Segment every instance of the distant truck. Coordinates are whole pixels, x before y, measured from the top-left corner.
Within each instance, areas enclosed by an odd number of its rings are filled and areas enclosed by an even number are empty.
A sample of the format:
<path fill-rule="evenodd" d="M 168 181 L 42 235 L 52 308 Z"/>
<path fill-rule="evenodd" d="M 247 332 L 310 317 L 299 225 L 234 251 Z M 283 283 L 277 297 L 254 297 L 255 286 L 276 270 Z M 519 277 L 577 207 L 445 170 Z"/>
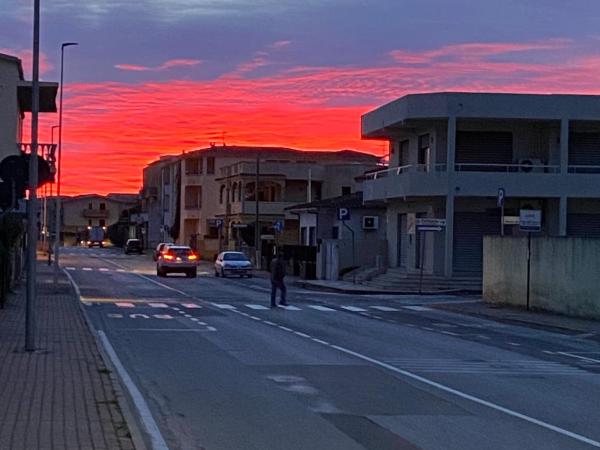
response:
<path fill-rule="evenodd" d="M 87 244 L 89 248 L 96 246 L 103 247 L 103 244 L 105 233 L 104 227 L 98 226 L 92 226 L 88 228 L 88 235 Z"/>

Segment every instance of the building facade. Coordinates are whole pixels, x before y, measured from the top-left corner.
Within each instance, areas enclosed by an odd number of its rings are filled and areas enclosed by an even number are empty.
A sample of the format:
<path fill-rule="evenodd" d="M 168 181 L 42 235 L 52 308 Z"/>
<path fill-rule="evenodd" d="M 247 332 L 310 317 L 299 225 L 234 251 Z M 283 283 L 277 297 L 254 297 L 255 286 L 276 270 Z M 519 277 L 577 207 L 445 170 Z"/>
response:
<path fill-rule="evenodd" d="M 285 212 L 285 208 L 306 200 L 330 197 L 355 191 L 358 185 L 354 178 L 377 166 L 379 158 L 368 154 L 351 151 L 330 152 L 326 151 L 305 151 L 275 147 L 215 146 L 184 153 L 162 165 L 178 175 L 178 184 L 171 188 L 171 204 L 175 209 L 175 214 L 171 216 L 173 225 L 178 231 L 170 235 L 176 242 L 190 245 L 199 251 L 203 258 L 212 259 L 220 250 L 237 248 L 254 247 L 254 226 L 256 219 L 256 162 L 259 161 L 259 183 L 258 192 L 260 224 L 261 245 L 268 247 L 275 242 L 280 244 L 290 242 L 297 243 L 298 227 L 298 218 Z M 164 179 L 160 183 L 166 193 L 167 185 Z M 273 228 L 281 222 L 281 230 L 275 232 Z M 151 178 L 149 170 L 147 178 L 145 170 L 144 183 Z M 178 199 L 175 205 L 172 199 L 175 195 Z M 154 163 L 157 167 L 161 165 L 159 161 Z M 156 193 L 160 195 L 160 187 Z M 149 229 L 156 225 L 148 225 Z"/>
<path fill-rule="evenodd" d="M 390 265 L 417 272 L 423 266 L 424 272 L 448 276 L 480 275 L 482 268 L 482 237 L 487 234 L 520 235 L 517 216 L 522 209 L 542 210 L 542 236 L 600 236 L 600 96 L 434 93 L 407 95 L 362 116 L 362 138 L 387 140 L 390 144 L 390 168 L 372 174 L 365 183 L 365 200 L 385 200 L 387 204 L 387 235 Z M 415 225 L 420 218 L 446 219 L 441 231 L 419 233 Z M 498 197 L 503 192 L 504 214 L 502 219 Z"/>

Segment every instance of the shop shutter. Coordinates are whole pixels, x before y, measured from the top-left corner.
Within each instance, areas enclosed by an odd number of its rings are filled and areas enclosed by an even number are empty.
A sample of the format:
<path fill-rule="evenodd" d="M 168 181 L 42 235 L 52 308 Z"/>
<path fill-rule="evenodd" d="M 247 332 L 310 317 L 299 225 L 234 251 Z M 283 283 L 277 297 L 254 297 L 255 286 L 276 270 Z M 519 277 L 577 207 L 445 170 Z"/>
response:
<path fill-rule="evenodd" d="M 567 235 L 575 237 L 600 237 L 600 214 L 571 213 L 567 217 Z"/>
<path fill-rule="evenodd" d="M 600 166 L 600 133 L 594 133 L 590 132 L 586 133 L 578 132 L 572 132 L 569 136 L 569 165 L 596 165 Z"/>
<path fill-rule="evenodd" d="M 499 234 L 500 228 L 500 217 L 498 211 L 490 212 L 455 212 L 454 227 L 453 258 L 453 270 L 456 275 L 467 274 L 481 274 L 483 263 L 483 235 L 495 235 Z"/>
<path fill-rule="evenodd" d="M 513 164 L 513 148 L 512 133 L 508 132 L 486 132 L 464 131 L 458 131 L 456 141 L 456 156 L 455 160 L 456 164 Z"/>

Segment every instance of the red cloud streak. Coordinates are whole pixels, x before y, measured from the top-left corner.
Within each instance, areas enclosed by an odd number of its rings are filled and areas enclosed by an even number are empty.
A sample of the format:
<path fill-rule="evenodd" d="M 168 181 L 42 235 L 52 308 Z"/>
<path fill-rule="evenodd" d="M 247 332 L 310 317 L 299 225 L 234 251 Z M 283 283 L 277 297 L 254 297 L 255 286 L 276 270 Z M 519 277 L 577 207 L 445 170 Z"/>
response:
<path fill-rule="evenodd" d="M 135 192 L 140 188 L 142 167 L 162 154 L 172 154 L 220 141 L 223 134 L 227 143 L 239 145 L 279 145 L 304 149 L 331 149 L 352 148 L 379 154 L 384 152 L 384 144 L 360 140 L 360 118 L 363 113 L 407 93 L 442 91 L 476 91 L 528 93 L 575 93 L 598 94 L 597 75 L 600 68 L 600 57 L 565 57 L 556 62 L 556 52 L 568 51 L 569 43 L 563 39 L 529 44 L 474 43 L 445 47 L 421 53 L 398 51 L 391 53 L 387 64 L 379 67 L 295 67 L 268 77 L 248 79 L 239 76 L 239 71 L 214 80 L 130 84 L 116 83 L 77 84 L 65 86 L 63 150 L 63 190 L 65 194 L 123 192 Z M 48 135 L 57 118 L 45 116 L 42 121 L 41 136 Z M 551 56 L 551 61 L 540 59 L 539 54 Z M 253 61 L 243 67 L 251 68 Z"/>

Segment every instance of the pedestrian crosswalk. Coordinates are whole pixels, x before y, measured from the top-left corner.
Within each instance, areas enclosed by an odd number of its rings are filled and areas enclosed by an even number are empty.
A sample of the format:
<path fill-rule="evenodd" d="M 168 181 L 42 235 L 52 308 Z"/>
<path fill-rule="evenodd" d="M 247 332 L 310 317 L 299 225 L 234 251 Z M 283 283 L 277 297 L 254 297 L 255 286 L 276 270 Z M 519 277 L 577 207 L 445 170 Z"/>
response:
<path fill-rule="evenodd" d="M 404 310 L 412 310 L 411 306 L 390 307 L 382 305 L 364 305 L 360 306 L 344 305 L 327 306 L 319 304 L 309 304 L 304 303 L 297 305 L 279 305 L 277 309 L 281 309 L 294 312 L 303 311 L 315 311 L 327 313 L 344 312 L 366 313 L 397 312 Z M 173 302 L 169 303 L 152 301 L 138 301 L 133 302 L 129 301 L 117 301 L 111 304 L 119 308 L 155 308 L 159 309 L 170 308 L 175 310 L 200 309 L 208 307 L 195 303 L 189 302 L 185 303 Z M 272 310 L 267 304 L 258 304 L 254 303 L 244 304 L 233 304 L 212 302 L 209 306 L 222 310 L 244 310 L 261 311 Z M 93 301 L 86 302 L 90 304 L 101 304 Z M 106 305 L 106 302 L 101 303 Z"/>

